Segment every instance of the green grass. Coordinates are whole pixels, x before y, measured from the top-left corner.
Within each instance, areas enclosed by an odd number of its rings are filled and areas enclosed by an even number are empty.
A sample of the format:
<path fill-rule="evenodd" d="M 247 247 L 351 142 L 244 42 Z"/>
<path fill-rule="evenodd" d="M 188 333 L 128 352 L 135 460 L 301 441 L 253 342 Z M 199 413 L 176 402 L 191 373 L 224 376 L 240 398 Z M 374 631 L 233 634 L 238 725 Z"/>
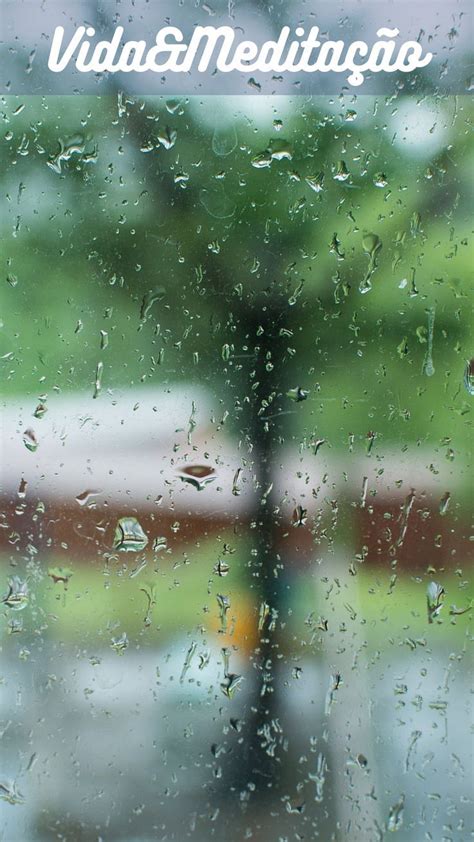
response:
<path fill-rule="evenodd" d="M 165 553 L 158 562 L 151 560 L 136 576 L 130 576 L 142 555 L 126 554 L 104 566 L 89 566 L 58 557 L 46 564 L 40 577 L 29 576 L 31 596 L 29 605 L 23 612 L 11 612 L 5 608 L 2 629 L 5 638 L 11 617 L 23 620 L 24 633 L 3 639 L 6 648 L 16 639 L 41 637 L 68 645 L 109 646 L 112 638 L 126 632 L 131 645 L 162 644 L 173 635 L 210 631 L 217 635 L 220 625 L 216 594 L 229 595 L 231 606 L 228 615 L 229 630 L 235 633 L 218 639 L 250 650 L 255 645 L 258 608 L 251 586 L 245 576 L 246 551 L 243 545 L 229 558 L 230 574 L 220 579 L 212 570 L 218 556 L 215 541 L 209 540 L 191 554 L 182 551 L 179 562 Z M 324 634 L 338 634 L 349 643 L 355 632 L 371 652 L 395 646 L 438 646 L 458 648 L 462 645 L 469 627 L 470 613 L 450 617 L 450 605 L 466 608 L 473 597 L 473 585 L 462 574 L 399 576 L 391 588 L 389 572 L 371 568 L 360 569 L 355 577 L 345 568 L 314 568 L 282 578 L 283 598 L 279 616 L 281 649 L 290 655 L 320 646 Z M 426 606 L 426 586 L 431 577 L 442 584 L 446 592 L 445 602 L 438 621 L 428 624 Z M 67 588 L 46 574 L 53 567 L 68 567 L 72 572 Z M 319 620 L 327 620 L 327 632 L 317 628 Z M 2 579 L 7 582 L 10 570 L 4 565 Z M 149 607 L 148 595 L 155 599 L 155 604 Z"/>

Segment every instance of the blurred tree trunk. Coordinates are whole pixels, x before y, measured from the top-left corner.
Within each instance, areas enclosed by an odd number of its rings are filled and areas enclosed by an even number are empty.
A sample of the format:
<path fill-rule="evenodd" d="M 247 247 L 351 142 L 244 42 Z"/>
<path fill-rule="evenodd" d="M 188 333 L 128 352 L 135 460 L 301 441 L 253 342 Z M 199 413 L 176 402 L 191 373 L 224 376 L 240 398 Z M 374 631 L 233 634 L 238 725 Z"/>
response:
<path fill-rule="evenodd" d="M 244 425 L 252 451 L 253 465 L 257 488 L 255 507 L 250 519 L 254 525 L 250 532 L 250 544 L 255 553 L 251 565 L 251 585 L 258 611 L 258 643 L 250 659 L 254 670 L 254 678 L 249 705 L 246 711 L 242 742 L 232 751 L 232 767 L 234 771 L 227 783 L 240 791 L 250 793 L 250 798 L 273 796 L 278 788 L 280 767 L 278 726 L 279 694 L 276 666 L 279 649 L 278 632 L 281 614 L 281 575 L 283 562 L 278 553 L 280 522 L 271 490 L 284 437 L 282 382 L 285 378 L 285 357 L 287 342 L 279 333 L 285 322 L 285 302 L 278 306 L 275 295 L 274 307 L 256 311 L 251 310 L 240 314 L 241 333 L 255 349 L 245 395 L 249 397 Z"/>

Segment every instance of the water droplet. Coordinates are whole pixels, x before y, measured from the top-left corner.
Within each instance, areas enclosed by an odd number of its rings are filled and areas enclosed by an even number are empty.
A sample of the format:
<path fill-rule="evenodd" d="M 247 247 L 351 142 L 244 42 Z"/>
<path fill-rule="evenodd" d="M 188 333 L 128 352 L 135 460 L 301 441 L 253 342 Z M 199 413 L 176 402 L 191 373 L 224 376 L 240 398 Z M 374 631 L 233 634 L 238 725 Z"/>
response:
<path fill-rule="evenodd" d="M 376 187 L 383 188 L 387 186 L 388 185 L 388 181 L 386 175 L 383 173 L 378 173 L 374 178 L 374 184 Z"/>
<path fill-rule="evenodd" d="M 18 576 L 14 576 L 8 581 L 9 589 L 7 593 L 3 598 L 2 601 L 6 606 L 12 610 L 17 611 L 23 610 L 27 605 L 29 601 L 29 589 L 26 581 L 21 580 Z"/>
<path fill-rule="evenodd" d="M 345 162 L 342 160 L 338 162 L 338 164 L 333 166 L 333 179 L 341 182 L 345 182 L 348 179 L 350 174 L 346 166 Z"/>
<path fill-rule="evenodd" d="M 166 127 L 164 131 L 159 133 L 157 137 L 158 142 L 167 151 L 174 147 L 177 140 L 177 130 Z"/>
<path fill-rule="evenodd" d="M 436 617 L 438 616 L 442 609 L 445 592 L 443 587 L 438 582 L 431 581 L 427 587 L 427 602 L 428 622 L 431 624 Z"/>
<path fill-rule="evenodd" d="M 272 162 L 272 156 L 270 150 L 266 150 L 258 154 L 251 159 L 251 165 L 255 168 L 259 169 L 266 168 L 270 167 Z"/>
<path fill-rule="evenodd" d="M 465 388 L 469 395 L 474 396 L 474 358 L 469 361 L 466 364 L 464 375 L 464 384 Z"/>
<path fill-rule="evenodd" d="M 76 502 L 82 507 L 87 506 L 89 502 L 91 502 L 94 498 L 102 493 L 100 490 L 87 489 L 82 492 L 75 497 Z M 92 509 L 92 506 L 88 507 Z"/>
<path fill-rule="evenodd" d="M 236 206 L 232 199 L 226 193 L 224 186 L 220 181 L 200 191 L 199 198 L 202 205 L 211 216 L 218 219 L 224 219 L 232 217 L 236 211 Z"/>
<path fill-rule="evenodd" d="M 47 166 L 54 172 L 58 174 L 62 174 L 62 164 L 70 160 L 73 155 L 77 155 L 82 161 L 94 163 L 97 159 L 98 155 L 97 148 L 93 147 L 90 151 L 86 152 L 86 141 L 82 135 L 76 135 L 65 140 L 59 138 L 59 151 L 47 161 Z"/>
<path fill-rule="evenodd" d="M 365 253 L 372 257 L 375 254 L 382 248 L 382 243 L 377 234 L 372 233 L 368 233 L 364 235 L 362 242 L 363 248 Z"/>
<path fill-rule="evenodd" d="M 305 401 L 308 397 L 310 393 L 308 390 L 305 390 L 298 386 L 287 391 L 286 396 L 295 402 L 300 402 Z"/>
<path fill-rule="evenodd" d="M 325 438 L 320 438 L 322 439 L 317 439 L 311 443 L 314 449 L 313 453 L 316 455 L 318 454 L 319 450 L 327 441 Z"/>
<path fill-rule="evenodd" d="M 167 538 L 164 536 L 159 536 L 154 539 L 153 544 L 153 551 L 156 553 L 161 551 L 165 551 L 167 548 Z"/>
<path fill-rule="evenodd" d="M 61 583 L 64 585 L 64 589 L 66 590 L 70 579 L 72 577 L 73 573 L 69 568 L 65 567 L 53 567 L 48 569 L 48 576 L 53 580 L 54 584 Z"/>
<path fill-rule="evenodd" d="M 282 139 L 272 140 L 270 147 L 270 152 L 272 160 L 280 161 L 283 160 L 292 160 L 293 152 L 291 147 L 288 142 Z"/>
<path fill-rule="evenodd" d="M 220 558 L 214 567 L 212 571 L 221 577 L 225 577 L 229 573 L 230 567 L 226 562 L 221 559 Z"/>
<path fill-rule="evenodd" d="M 181 468 L 178 473 L 179 476 L 182 481 L 190 484 L 199 491 L 203 490 L 208 485 L 214 481 L 217 477 L 215 469 L 208 465 L 192 465 Z"/>
<path fill-rule="evenodd" d="M 174 114 L 178 112 L 183 113 L 181 107 L 184 100 L 177 98 L 165 101 L 165 105 L 166 109 L 170 114 Z"/>
<path fill-rule="evenodd" d="M 304 526 L 307 521 L 307 510 L 302 507 L 301 505 L 297 505 L 293 512 L 292 522 L 293 526 L 297 527 Z"/>
<path fill-rule="evenodd" d="M 31 452 L 35 452 L 39 446 L 39 442 L 36 438 L 35 432 L 29 427 L 23 434 L 23 442 L 26 448 Z"/>
<path fill-rule="evenodd" d="M 389 813 L 387 825 L 387 830 L 391 832 L 396 832 L 402 827 L 403 823 L 403 817 L 405 800 L 405 796 L 402 794 L 399 800 L 396 804 L 391 806 Z"/>
<path fill-rule="evenodd" d="M 232 123 L 216 127 L 212 139 L 212 149 L 215 154 L 220 157 L 225 157 L 231 154 L 237 146 L 238 139 L 234 124 Z"/>
<path fill-rule="evenodd" d="M 243 676 L 234 673 L 230 673 L 225 676 L 224 680 L 220 686 L 223 693 L 227 698 L 232 699 L 241 684 L 243 680 Z"/>
<path fill-rule="evenodd" d="M 144 549 L 148 542 L 148 538 L 137 519 L 134 517 L 124 517 L 119 520 L 115 532 L 113 548 L 116 550 L 130 552 L 138 552 Z"/>
<path fill-rule="evenodd" d="M 314 192 L 319 193 L 323 191 L 324 174 L 325 173 L 321 172 L 314 176 L 309 176 L 305 177 L 305 182 Z"/>
<path fill-rule="evenodd" d="M 111 643 L 111 648 L 115 650 L 119 655 L 123 655 L 129 645 L 128 635 L 124 632 L 118 637 L 112 638 Z"/>
<path fill-rule="evenodd" d="M 41 399 L 40 398 L 38 405 L 37 405 L 33 414 L 35 418 L 39 419 L 43 418 L 47 411 L 46 400 L 45 398 Z"/>

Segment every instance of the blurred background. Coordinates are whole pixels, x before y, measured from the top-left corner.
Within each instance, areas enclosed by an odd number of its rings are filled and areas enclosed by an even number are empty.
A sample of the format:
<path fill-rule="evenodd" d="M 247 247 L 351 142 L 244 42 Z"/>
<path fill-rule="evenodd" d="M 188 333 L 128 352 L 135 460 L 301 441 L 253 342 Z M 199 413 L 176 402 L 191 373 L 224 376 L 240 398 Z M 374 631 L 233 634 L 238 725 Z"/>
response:
<path fill-rule="evenodd" d="M 381 840 L 394 830 L 402 841 L 470 839 L 473 746 L 470 742 L 469 621 L 472 594 L 468 459 L 474 374 L 470 328 L 472 173 L 472 101 L 467 97 L 134 97 L 118 92 L 111 96 L 7 97 L 3 103 L 3 279 L 1 285 L 2 441 L 0 763 L 1 840 L 91 840 Z"/>

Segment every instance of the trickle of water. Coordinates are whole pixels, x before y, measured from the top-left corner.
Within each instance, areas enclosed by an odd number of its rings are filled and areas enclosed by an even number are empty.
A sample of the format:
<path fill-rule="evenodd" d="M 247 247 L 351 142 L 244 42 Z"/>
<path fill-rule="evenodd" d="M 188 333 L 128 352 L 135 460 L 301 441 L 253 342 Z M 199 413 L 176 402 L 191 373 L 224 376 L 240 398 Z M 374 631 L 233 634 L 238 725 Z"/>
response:
<path fill-rule="evenodd" d="M 341 675 L 338 673 L 331 675 L 331 676 L 326 696 L 325 703 L 325 715 L 327 716 L 330 714 L 333 703 L 334 702 L 335 694 L 340 687 L 341 683 Z"/>
<path fill-rule="evenodd" d="M 430 377 L 434 375 L 435 371 L 432 358 L 435 314 L 435 309 L 433 306 L 428 312 L 428 340 L 427 338 L 428 346 L 423 365 L 423 373 Z"/>
<path fill-rule="evenodd" d="M 0 799 L 5 801 L 12 805 L 17 805 L 24 804 L 25 802 L 24 796 L 20 793 L 15 782 L 10 782 L 0 781 Z"/>
<path fill-rule="evenodd" d="M 421 215 L 415 211 L 412 215 L 410 222 L 410 230 L 413 237 L 416 237 L 420 233 L 421 229 Z"/>
<path fill-rule="evenodd" d="M 404 811 L 405 797 L 403 793 L 399 800 L 396 804 L 392 805 L 389 811 L 387 826 L 387 830 L 393 832 L 398 831 L 402 827 L 403 823 L 403 815 Z"/>
<path fill-rule="evenodd" d="M 123 655 L 129 645 L 128 635 L 124 632 L 118 637 L 112 638 L 111 643 L 111 648 L 120 655 Z"/>
<path fill-rule="evenodd" d="M 227 629 L 227 613 L 230 608 L 230 600 L 227 595 L 217 594 L 216 599 L 219 607 L 219 611 L 221 626 L 221 633 L 226 633 Z"/>
<path fill-rule="evenodd" d="M 232 488 L 232 492 L 233 496 L 240 496 L 241 490 L 240 481 L 240 477 L 243 470 L 239 467 L 236 471 L 233 478 Z"/>
<path fill-rule="evenodd" d="M 444 516 L 447 512 L 450 504 L 451 495 L 450 492 L 446 492 L 441 499 L 439 505 L 439 513 Z"/>
<path fill-rule="evenodd" d="M 377 257 L 382 248 L 382 242 L 376 233 L 367 233 L 363 238 L 362 244 L 364 252 L 369 256 L 369 262 L 366 274 L 359 286 L 359 290 L 363 295 L 372 289 L 371 278 L 378 266 Z"/>
<path fill-rule="evenodd" d="M 197 644 L 193 641 L 190 646 L 187 652 L 181 674 L 180 679 L 180 683 L 183 683 L 185 677 L 190 667 L 192 660 L 197 648 Z"/>
<path fill-rule="evenodd" d="M 259 610 L 258 631 L 262 631 L 268 618 L 270 614 L 270 605 L 265 601 L 261 603 Z"/>
<path fill-rule="evenodd" d="M 444 588 L 438 582 L 431 581 L 427 587 L 427 605 L 428 621 L 430 625 L 442 610 L 445 592 Z"/>
<path fill-rule="evenodd" d="M 148 539 L 139 522 L 135 517 L 124 517 L 119 520 L 115 532 L 113 548 L 118 551 L 133 552 L 138 552 L 144 549 L 148 543 Z"/>
<path fill-rule="evenodd" d="M 12 610 L 17 611 L 23 610 L 27 605 L 29 601 L 29 589 L 26 581 L 21 580 L 17 575 L 9 579 L 8 585 L 9 587 L 7 594 L 2 598 L 2 603 Z"/>
<path fill-rule="evenodd" d="M 474 358 L 469 361 L 467 360 L 464 375 L 464 384 L 465 388 L 469 395 L 474 396 Z"/>
<path fill-rule="evenodd" d="M 319 753 L 315 772 L 308 773 L 308 779 L 316 784 L 316 788 L 315 801 L 319 803 L 323 802 L 324 792 L 324 787 L 326 779 L 327 763 L 325 756 L 321 753 Z"/>
<path fill-rule="evenodd" d="M 147 608 L 146 613 L 144 618 L 144 622 L 148 627 L 151 623 L 151 613 L 156 604 L 156 587 L 155 583 L 149 583 L 143 585 L 139 590 L 144 593 L 147 601 Z"/>
<path fill-rule="evenodd" d="M 230 123 L 225 125 L 217 126 L 214 131 L 212 139 L 212 149 L 215 155 L 219 157 L 225 157 L 231 154 L 237 146 L 238 140 L 236 130 L 234 124 Z"/>
<path fill-rule="evenodd" d="M 31 452 L 35 452 L 39 446 L 39 442 L 36 438 L 35 432 L 30 428 L 29 428 L 23 432 L 23 442 L 26 448 Z"/>
<path fill-rule="evenodd" d="M 203 490 L 208 485 L 216 479 L 217 475 L 215 470 L 212 466 L 204 465 L 191 465 L 180 469 L 178 473 L 179 476 L 182 481 L 192 485 L 194 487 L 199 491 Z"/>
<path fill-rule="evenodd" d="M 368 477 L 364 475 L 363 480 L 360 505 L 361 508 L 365 508 L 368 488 Z"/>
<path fill-rule="evenodd" d="M 103 366 L 103 362 L 99 361 L 97 364 L 95 377 L 93 398 L 96 399 L 99 395 L 101 390 L 102 384 Z"/>
<path fill-rule="evenodd" d="M 150 290 L 143 296 L 140 313 L 140 319 L 145 320 L 149 314 L 152 306 L 156 301 L 160 300 L 164 297 L 165 293 L 165 288 L 160 286 Z"/>

